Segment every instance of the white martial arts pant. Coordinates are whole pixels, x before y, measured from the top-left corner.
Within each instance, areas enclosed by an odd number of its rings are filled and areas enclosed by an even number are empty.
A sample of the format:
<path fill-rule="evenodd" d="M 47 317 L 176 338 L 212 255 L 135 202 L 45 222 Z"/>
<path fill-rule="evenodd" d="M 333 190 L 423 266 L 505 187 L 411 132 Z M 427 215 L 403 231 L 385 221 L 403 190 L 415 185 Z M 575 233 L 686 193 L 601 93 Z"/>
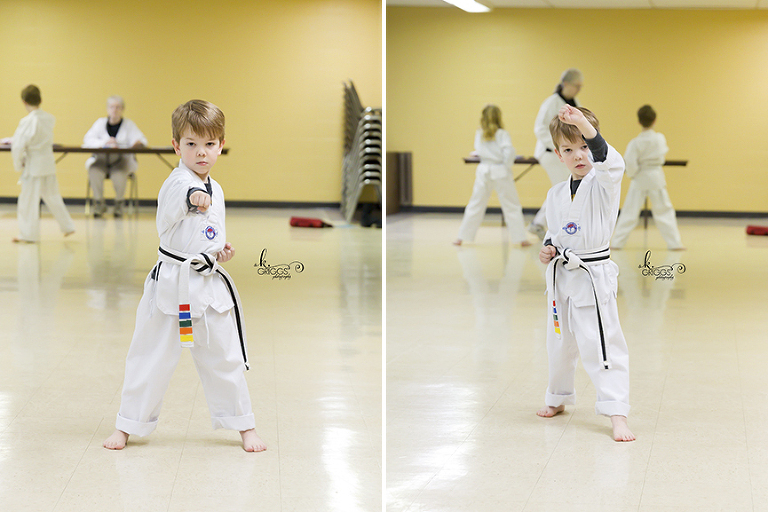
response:
<path fill-rule="evenodd" d="M 559 158 L 556 153 L 548 151 L 539 159 L 539 164 L 544 168 L 548 175 L 553 186 L 568 179 L 570 175 L 567 167 Z M 539 226 L 547 227 L 546 216 L 546 197 L 544 202 L 539 210 L 536 214 L 532 223 Z"/>
<path fill-rule="evenodd" d="M 95 159 L 88 167 L 88 172 L 91 189 L 92 189 L 95 201 L 103 201 L 104 197 L 104 181 L 107 176 L 107 172 L 115 190 L 115 201 L 121 201 L 124 199 L 129 170 L 129 166 L 133 163 L 122 155 L 97 154 Z"/>
<path fill-rule="evenodd" d="M 40 200 L 42 199 L 59 224 L 62 232 L 67 233 L 73 232 L 75 228 L 73 221 L 67 210 L 59 191 L 56 174 L 39 177 L 27 177 L 20 180 L 22 189 L 17 202 L 17 215 L 21 240 L 33 242 L 39 241 L 40 235 Z"/>
<path fill-rule="evenodd" d="M 524 225 L 522 209 L 512 174 L 500 179 L 492 179 L 487 172 L 478 167 L 471 197 L 469 202 L 465 209 L 458 237 L 462 241 L 474 241 L 477 232 L 485 214 L 492 191 L 496 190 L 504 217 L 509 232 L 511 243 L 521 243 L 527 239 Z"/>
<path fill-rule="evenodd" d="M 179 338 L 179 319 L 177 315 L 166 315 L 150 303 L 154 294 L 148 291 L 150 286 L 156 286 L 148 280 L 137 313 L 136 327 L 127 357 L 121 404 L 116 423 L 116 428 L 130 435 L 147 436 L 156 428 L 163 398 L 182 351 Z M 255 428 L 255 422 L 244 372 L 244 362 L 232 310 L 220 314 L 209 307 L 201 318 L 192 320 L 194 346 L 189 349 L 201 380 L 211 416 L 213 429 L 222 428 L 242 431 Z"/>
<path fill-rule="evenodd" d="M 611 243 L 612 247 L 621 248 L 625 245 L 632 230 L 637 226 L 646 196 L 650 199 L 653 219 L 669 249 L 678 249 L 683 247 L 676 220 L 676 214 L 666 188 L 644 190 L 633 180 L 630 184 L 625 201 L 620 213 Z"/>
<path fill-rule="evenodd" d="M 548 318 L 547 339 L 547 346 L 549 365 L 549 381 L 544 404 L 553 407 L 575 404 L 575 371 L 579 357 L 597 392 L 596 413 L 608 416 L 618 415 L 627 417 L 629 412 L 629 361 L 627 345 L 620 326 L 616 299 L 612 296 L 601 308 L 608 358 L 611 364 L 610 369 L 604 369 L 602 362 L 602 352 L 595 305 L 575 307 L 568 298 L 558 294 L 556 297 L 561 337 L 556 336 L 551 313 Z M 584 272 L 580 268 L 572 272 Z"/>

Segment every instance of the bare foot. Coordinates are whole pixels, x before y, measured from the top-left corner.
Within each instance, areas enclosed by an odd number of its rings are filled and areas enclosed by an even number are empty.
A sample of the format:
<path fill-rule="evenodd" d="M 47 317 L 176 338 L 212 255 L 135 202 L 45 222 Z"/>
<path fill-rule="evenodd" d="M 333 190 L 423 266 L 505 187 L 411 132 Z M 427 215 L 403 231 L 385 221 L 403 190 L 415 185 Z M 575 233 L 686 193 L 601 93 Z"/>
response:
<path fill-rule="evenodd" d="M 240 431 L 243 442 L 243 447 L 245 451 L 250 452 L 258 452 L 265 451 L 267 448 L 266 444 L 262 441 L 256 433 L 254 429 L 250 429 L 245 431 Z"/>
<path fill-rule="evenodd" d="M 36 243 L 33 241 L 25 240 L 17 237 L 12 238 L 12 240 L 13 243 L 25 243 L 29 244 Z"/>
<path fill-rule="evenodd" d="M 74 230 L 66 233 L 64 233 L 64 237 L 68 237 L 74 234 L 75 232 Z"/>
<path fill-rule="evenodd" d="M 636 439 L 634 435 L 630 430 L 628 426 L 627 419 L 625 416 L 615 415 L 611 417 L 613 429 L 613 436 L 615 441 L 620 442 L 634 441 Z"/>
<path fill-rule="evenodd" d="M 541 417 L 552 417 L 558 414 L 563 412 L 565 409 L 564 404 L 557 407 L 545 406 L 538 410 L 536 414 Z"/>
<path fill-rule="evenodd" d="M 526 247 L 531 246 L 531 242 L 525 240 L 520 243 L 521 247 Z"/>
<path fill-rule="evenodd" d="M 111 435 L 104 441 L 103 446 L 108 449 L 115 450 L 120 450 L 124 448 L 128 440 L 129 434 L 119 430 L 115 430 L 115 432 Z"/>
<path fill-rule="evenodd" d="M 615 247 L 611 246 L 610 249 L 612 251 L 620 250 L 623 248 L 621 247 Z"/>
<path fill-rule="evenodd" d="M 680 247 L 678 248 L 671 249 L 669 250 L 676 251 L 684 251 L 688 249 L 685 247 Z"/>
<path fill-rule="evenodd" d="M 458 239 L 453 242 L 454 245 L 461 246 L 462 244 L 462 240 L 460 239 Z"/>

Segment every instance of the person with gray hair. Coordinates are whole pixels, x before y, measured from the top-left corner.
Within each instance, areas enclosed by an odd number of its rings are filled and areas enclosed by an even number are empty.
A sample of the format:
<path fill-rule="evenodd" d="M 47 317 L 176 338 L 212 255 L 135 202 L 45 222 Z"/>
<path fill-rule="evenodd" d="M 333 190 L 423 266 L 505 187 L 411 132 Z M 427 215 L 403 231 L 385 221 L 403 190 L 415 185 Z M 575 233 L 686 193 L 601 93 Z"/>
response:
<path fill-rule="evenodd" d="M 577 68 L 569 68 L 561 74 L 561 79 L 554 92 L 542 104 L 535 121 L 534 130 L 537 140 L 534 152 L 534 156 L 547 173 L 553 185 L 566 180 L 570 175 L 568 169 L 559 159 L 555 153 L 555 148 L 549 129 L 550 122 L 555 118 L 562 107 L 567 104 L 573 107 L 579 107 L 576 97 L 583 85 L 583 75 Z M 546 210 L 543 204 L 541 208 L 537 213 L 527 229 L 542 239 L 546 230 Z"/>
<path fill-rule="evenodd" d="M 112 181 L 115 191 L 115 204 L 114 215 L 119 218 L 122 214 L 127 178 L 129 174 L 135 172 L 138 166 L 135 155 L 131 154 L 116 154 L 94 153 L 86 162 L 90 185 L 93 192 L 95 202 L 94 217 L 101 217 L 106 211 L 106 205 L 104 197 L 104 179 L 108 178 Z M 133 121 L 123 117 L 125 102 L 121 96 L 110 96 L 107 101 L 107 117 L 99 118 L 87 132 L 83 141 L 83 147 L 90 148 L 115 147 L 142 147 L 148 144 L 146 138 Z"/>

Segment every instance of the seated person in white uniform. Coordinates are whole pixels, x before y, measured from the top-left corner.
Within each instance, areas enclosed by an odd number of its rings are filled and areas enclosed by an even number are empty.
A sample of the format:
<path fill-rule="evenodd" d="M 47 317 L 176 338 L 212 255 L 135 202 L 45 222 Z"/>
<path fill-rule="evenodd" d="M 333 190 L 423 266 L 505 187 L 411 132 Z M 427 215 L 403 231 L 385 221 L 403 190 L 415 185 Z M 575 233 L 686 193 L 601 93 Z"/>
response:
<path fill-rule="evenodd" d="M 106 211 L 106 206 L 104 198 L 104 181 L 106 177 L 112 181 L 115 191 L 115 208 L 114 213 L 117 218 L 122 215 L 124 198 L 128 174 L 137 171 L 137 162 L 134 154 L 116 154 L 94 153 L 86 162 L 89 179 L 95 202 L 94 216 L 101 217 Z M 84 136 L 83 147 L 89 148 L 116 147 L 126 148 L 147 146 L 147 139 L 132 120 L 122 118 L 125 105 L 123 98 L 119 96 L 110 96 L 107 101 L 107 109 L 108 117 L 99 118 Z"/>

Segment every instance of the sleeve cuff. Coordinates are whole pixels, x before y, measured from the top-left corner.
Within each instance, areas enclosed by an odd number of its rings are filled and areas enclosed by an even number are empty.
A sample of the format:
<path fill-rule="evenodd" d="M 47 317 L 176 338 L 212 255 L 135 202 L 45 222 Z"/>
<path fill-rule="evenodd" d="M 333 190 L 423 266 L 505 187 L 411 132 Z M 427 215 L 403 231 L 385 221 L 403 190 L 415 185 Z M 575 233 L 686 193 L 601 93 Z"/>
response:
<path fill-rule="evenodd" d="M 593 156 L 594 162 L 603 162 L 607 159 L 608 147 L 607 143 L 598 131 L 596 136 L 591 139 L 587 139 L 583 137 L 591 152 Z"/>

